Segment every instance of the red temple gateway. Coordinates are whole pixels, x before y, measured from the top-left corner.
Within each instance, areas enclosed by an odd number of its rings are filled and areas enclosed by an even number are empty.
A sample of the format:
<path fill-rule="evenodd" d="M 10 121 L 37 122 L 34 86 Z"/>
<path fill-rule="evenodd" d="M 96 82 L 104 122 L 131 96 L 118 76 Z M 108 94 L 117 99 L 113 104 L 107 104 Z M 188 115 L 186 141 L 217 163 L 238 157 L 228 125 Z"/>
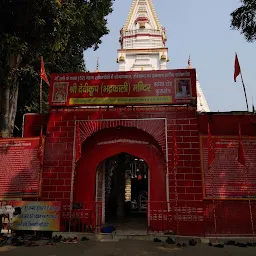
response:
<path fill-rule="evenodd" d="M 196 107 L 196 71 L 193 69 L 179 70 L 70 74 L 52 75 L 49 101 L 51 108 L 49 115 L 43 119 L 37 115 L 25 115 L 24 137 L 39 136 L 40 125 L 47 125 L 40 200 L 61 201 L 63 205 L 62 231 L 77 231 L 96 230 L 109 223 L 114 223 L 118 229 L 141 229 L 162 232 L 172 232 L 182 235 L 251 235 L 254 231 L 255 210 L 256 182 L 255 176 L 256 156 L 256 115 L 249 113 L 198 113 Z M 238 153 L 239 123 L 242 131 L 246 162 L 246 169 L 237 161 Z M 208 166 L 208 124 L 210 128 L 215 152 L 215 158 L 210 170 Z M 174 169 L 174 159 L 178 157 L 177 165 Z M 70 223 L 70 212 L 73 217 Z M 177 148 L 173 147 L 176 140 Z"/>
<path fill-rule="evenodd" d="M 102 227 L 114 224 L 117 229 L 140 230 L 188 235 L 211 236 L 221 235 L 230 236 L 242 235 L 251 236 L 255 234 L 256 212 L 255 200 L 256 196 L 256 115 L 248 112 L 236 113 L 211 113 L 200 85 L 196 78 L 196 71 L 192 67 L 189 58 L 188 69 L 174 70 L 167 70 L 168 54 L 166 29 L 160 24 L 151 0 L 133 0 L 129 15 L 120 33 L 120 47 L 117 58 L 119 72 L 97 73 L 63 74 L 52 75 L 49 99 L 50 111 L 48 115 L 28 114 L 24 116 L 23 138 L 0 140 L 0 197 L 28 200 L 58 201 L 62 203 L 61 231 L 101 231 Z M 238 141 L 242 142 L 245 154 L 245 167 L 238 162 Z M 44 157 L 38 149 L 42 142 L 39 138 L 41 126 L 45 134 Z M 208 155 L 208 144 L 213 146 L 214 154 Z M 209 169 L 208 162 L 209 158 L 214 160 Z M 242 138 L 239 138 L 239 123 L 241 128 Z"/>

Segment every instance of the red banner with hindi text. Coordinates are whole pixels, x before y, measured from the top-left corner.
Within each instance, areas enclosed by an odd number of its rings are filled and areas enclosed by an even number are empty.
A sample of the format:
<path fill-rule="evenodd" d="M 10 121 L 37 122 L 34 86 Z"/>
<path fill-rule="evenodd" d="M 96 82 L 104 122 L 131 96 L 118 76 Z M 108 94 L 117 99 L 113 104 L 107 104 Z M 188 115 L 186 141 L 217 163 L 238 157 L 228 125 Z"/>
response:
<path fill-rule="evenodd" d="M 55 74 L 51 75 L 51 81 L 49 99 L 50 106 L 92 106 L 125 105 L 129 106 L 140 105 L 145 105 L 192 104 L 196 105 L 196 73 L 195 69 L 182 69 L 178 70 L 143 71 L 133 72 L 119 72 L 93 73 Z"/>

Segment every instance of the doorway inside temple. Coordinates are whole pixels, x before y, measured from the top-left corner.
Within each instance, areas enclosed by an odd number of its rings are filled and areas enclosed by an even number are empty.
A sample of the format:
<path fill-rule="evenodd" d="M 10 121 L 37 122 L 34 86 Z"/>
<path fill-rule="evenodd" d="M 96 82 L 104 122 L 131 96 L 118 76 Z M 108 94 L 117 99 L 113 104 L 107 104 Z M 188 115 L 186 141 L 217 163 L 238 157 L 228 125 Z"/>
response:
<path fill-rule="evenodd" d="M 124 152 L 104 160 L 97 168 L 96 187 L 96 201 L 103 202 L 103 223 L 106 225 L 114 225 L 116 229 L 125 230 L 145 230 L 147 227 L 147 202 L 149 199 L 149 168 L 147 163 L 142 159 Z"/>

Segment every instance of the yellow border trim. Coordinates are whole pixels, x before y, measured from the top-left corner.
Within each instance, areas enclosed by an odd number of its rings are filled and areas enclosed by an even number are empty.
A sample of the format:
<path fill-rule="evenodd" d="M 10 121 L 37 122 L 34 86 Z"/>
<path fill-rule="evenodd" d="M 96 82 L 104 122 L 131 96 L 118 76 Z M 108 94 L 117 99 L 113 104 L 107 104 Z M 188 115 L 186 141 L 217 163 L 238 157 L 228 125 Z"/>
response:
<path fill-rule="evenodd" d="M 127 31 L 129 25 L 131 21 L 132 16 L 134 12 L 136 5 L 136 0 L 133 0 L 132 5 L 131 5 L 127 20 L 126 21 L 125 26 L 124 26 Z"/>
<path fill-rule="evenodd" d="M 207 201 L 211 200 L 222 201 L 247 201 L 251 200 L 256 201 L 256 198 L 224 198 L 216 197 L 218 198 L 212 197 L 207 197 L 206 195 L 205 176 L 205 171 L 203 165 L 203 155 L 202 140 L 208 138 L 208 136 L 206 135 L 200 135 L 200 154 L 201 166 L 202 182 L 203 196 L 203 200 Z M 234 139 L 238 140 L 240 138 L 237 136 L 212 136 L 213 139 Z M 242 136 L 242 139 L 245 139 L 256 140 L 256 137 L 250 136 Z"/>

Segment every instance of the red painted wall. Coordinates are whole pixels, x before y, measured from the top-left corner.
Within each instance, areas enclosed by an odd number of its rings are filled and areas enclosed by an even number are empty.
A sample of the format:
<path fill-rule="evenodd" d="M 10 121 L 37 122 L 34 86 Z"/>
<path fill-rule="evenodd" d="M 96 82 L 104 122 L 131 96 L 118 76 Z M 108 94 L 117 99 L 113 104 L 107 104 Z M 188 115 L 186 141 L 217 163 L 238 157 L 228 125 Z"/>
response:
<path fill-rule="evenodd" d="M 128 110 L 122 109 L 118 109 L 106 111 L 106 109 L 96 111 L 87 109 L 67 110 L 52 111 L 49 116 L 45 152 L 45 157 L 43 177 L 42 200 L 69 200 L 70 196 L 72 164 L 72 154 L 74 131 L 74 117 L 78 120 L 114 119 L 123 118 L 127 119 L 136 118 L 168 118 L 167 133 L 169 159 L 172 160 L 172 138 L 173 120 L 175 123 L 175 127 L 179 152 L 179 162 L 177 180 L 178 204 L 171 207 L 177 207 L 179 212 L 178 218 L 180 223 L 179 228 L 179 233 L 184 234 L 200 234 L 204 233 L 203 218 L 202 185 L 200 165 L 198 122 L 195 110 L 181 107 L 157 107 L 155 108 L 141 108 L 134 111 L 130 108 Z M 171 170 L 171 160 L 168 165 L 170 170 L 169 179 L 169 195 L 170 199 L 174 204 L 175 198 L 175 177 Z M 159 180 L 155 186 L 151 186 L 151 191 L 162 189 L 161 196 L 165 191 L 165 183 L 162 176 L 152 176 L 151 182 Z M 162 200 L 163 196 L 157 197 L 158 193 L 152 192 L 151 199 Z M 87 189 L 91 192 L 95 184 L 95 174 L 91 179 L 91 187 Z M 150 159 L 144 155 L 150 165 L 155 166 L 155 158 Z M 89 157 L 93 150 L 89 149 L 86 151 Z M 137 154 L 133 149 L 130 154 Z M 86 161 L 86 157 L 81 159 L 81 162 Z M 89 199 L 94 199 L 91 193 Z M 92 170 L 96 167 L 91 164 Z M 97 159 L 97 162 L 105 159 Z"/>
<path fill-rule="evenodd" d="M 46 130 L 48 119 L 48 115 L 32 114 L 25 114 L 23 120 L 23 137 L 35 137 L 40 136 L 41 127 L 43 127 L 43 131 L 44 135 L 46 134 Z"/>
<path fill-rule="evenodd" d="M 248 200 L 218 200 L 213 204 L 213 200 L 204 200 L 204 215 L 205 235 L 211 235 L 215 234 L 214 219 L 214 208 L 215 206 L 216 218 L 216 233 L 222 235 L 252 235 L 251 216 L 255 223 L 256 217 L 256 201 L 251 201 L 252 217 L 250 213 L 249 202 Z M 251 113 L 242 113 L 233 112 L 229 113 L 203 114 L 198 117 L 199 125 L 199 130 L 200 134 L 208 135 L 208 121 L 211 127 L 211 132 L 213 136 L 238 136 L 239 123 L 241 126 L 241 131 L 244 136 L 256 136 L 256 115 Z"/>
<path fill-rule="evenodd" d="M 169 194 L 171 205 L 171 210 L 174 230 L 183 235 L 195 235 L 214 234 L 213 219 L 212 202 L 208 201 L 203 202 L 202 193 L 202 179 L 200 163 L 200 155 L 199 134 L 207 134 L 207 125 L 210 120 L 213 135 L 237 135 L 239 122 L 241 123 L 242 131 L 244 135 L 256 136 L 255 122 L 256 116 L 243 114 L 235 115 L 231 113 L 225 114 L 204 114 L 197 116 L 195 109 L 189 109 L 181 107 L 154 107 L 150 108 L 140 108 L 134 109 L 130 108 L 108 109 L 68 109 L 52 110 L 49 115 L 45 151 L 45 158 L 43 175 L 42 200 L 59 200 L 68 201 L 70 197 L 72 164 L 72 156 L 75 118 L 79 120 L 116 119 L 122 118 L 124 119 L 159 118 L 168 118 L 167 135 L 169 162 Z M 219 220 L 218 225 L 218 233 L 222 234 L 226 233 L 235 234 L 242 233 L 250 233 L 250 226 L 247 221 L 249 216 L 245 209 L 245 203 L 238 201 L 218 202 L 219 207 L 217 212 Z M 96 157 L 97 161 L 90 163 L 88 169 L 96 170 L 96 162 L 103 160 L 108 154 L 102 156 L 90 156 L 99 149 L 106 151 L 111 148 L 100 148 L 89 144 L 82 149 L 86 153 L 82 159 L 80 165 Z M 175 123 L 175 127 L 179 152 L 179 164 L 177 170 L 177 178 L 171 170 L 172 148 L 172 136 L 173 122 Z M 92 191 L 95 184 L 95 173 L 91 175 L 87 193 L 88 199 L 93 199 Z M 109 155 L 117 153 L 118 150 L 113 148 Z M 233 223 L 229 232 L 227 223 Z M 85 179 L 85 173 L 80 172 L 81 178 Z M 130 151 L 127 152 L 136 155 L 134 150 Z M 226 223 L 223 216 L 228 216 Z M 80 200 L 80 196 L 76 194 L 76 198 Z M 175 183 L 177 183 L 177 190 L 175 190 Z M 155 166 L 154 159 L 151 165 Z M 159 178 L 162 185 L 163 179 Z M 176 216 L 176 210 L 178 210 L 178 216 Z M 177 218 L 179 223 L 177 228 Z M 177 191 L 177 199 L 175 192 Z M 233 214 L 236 210 L 237 214 Z"/>
<path fill-rule="evenodd" d="M 250 136 L 256 136 L 256 115 L 251 113 L 241 113 L 231 112 L 229 113 L 203 114 L 199 115 L 199 132 L 202 134 L 207 134 L 208 125 L 208 121 L 211 127 L 212 136 L 213 135 L 221 135 L 238 136 L 239 123 L 241 126 L 241 130 L 243 135 Z"/>

